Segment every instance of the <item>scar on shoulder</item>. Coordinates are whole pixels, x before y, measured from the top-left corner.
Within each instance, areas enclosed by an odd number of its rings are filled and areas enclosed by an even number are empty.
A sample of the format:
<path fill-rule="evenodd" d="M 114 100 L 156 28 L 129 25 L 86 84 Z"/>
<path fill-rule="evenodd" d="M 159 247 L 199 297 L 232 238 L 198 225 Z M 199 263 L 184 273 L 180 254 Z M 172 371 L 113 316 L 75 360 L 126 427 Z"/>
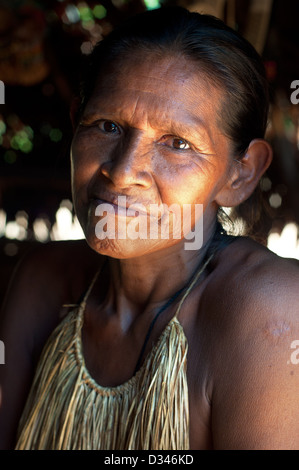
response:
<path fill-rule="evenodd" d="M 275 342 L 273 343 L 278 343 L 280 339 L 282 339 L 290 335 L 291 330 L 291 326 L 287 321 L 283 320 L 277 320 L 279 321 L 272 320 L 274 321 L 267 322 L 263 331 L 265 337 L 269 340 Z"/>

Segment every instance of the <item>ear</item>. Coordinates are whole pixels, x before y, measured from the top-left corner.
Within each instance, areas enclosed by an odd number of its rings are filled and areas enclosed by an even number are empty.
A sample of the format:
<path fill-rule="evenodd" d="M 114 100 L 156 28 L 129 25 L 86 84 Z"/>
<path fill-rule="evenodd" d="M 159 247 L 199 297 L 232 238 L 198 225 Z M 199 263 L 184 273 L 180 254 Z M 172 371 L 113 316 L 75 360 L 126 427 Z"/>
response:
<path fill-rule="evenodd" d="M 78 97 L 74 97 L 71 102 L 70 109 L 70 117 L 72 125 L 73 130 L 74 132 L 78 124 L 78 113 L 80 105 L 80 98 Z"/>
<path fill-rule="evenodd" d="M 244 156 L 240 159 L 233 162 L 233 167 L 231 175 L 229 179 L 216 196 L 215 200 L 219 206 L 228 207 L 233 207 L 238 205 L 245 201 L 253 193 L 261 178 L 271 163 L 272 159 L 272 148 L 264 139 L 255 139 L 250 144 Z"/>

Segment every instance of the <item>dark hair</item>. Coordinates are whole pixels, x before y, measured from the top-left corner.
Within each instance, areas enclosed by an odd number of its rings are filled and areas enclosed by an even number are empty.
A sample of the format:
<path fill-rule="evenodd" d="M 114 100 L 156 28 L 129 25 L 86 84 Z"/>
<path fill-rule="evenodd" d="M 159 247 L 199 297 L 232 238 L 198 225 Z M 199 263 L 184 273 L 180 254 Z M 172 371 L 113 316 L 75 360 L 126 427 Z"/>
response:
<path fill-rule="evenodd" d="M 92 93 L 98 76 L 106 71 L 110 63 L 119 63 L 134 51 L 155 52 L 162 55 L 169 54 L 179 54 L 192 60 L 195 66 L 200 66 L 200 73 L 204 73 L 209 81 L 217 87 L 225 90 L 222 102 L 218 108 L 218 124 L 224 133 L 232 142 L 231 148 L 234 158 L 241 157 L 246 151 L 251 141 L 255 138 L 263 138 L 266 130 L 268 116 L 269 100 L 268 88 L 263 63 L 260 57 L 252 45 L 235 31 L 216 18 L 209 15 L 204 15 L 189 11 L 181 7 L 163 7 L 156 10 L 149 11 L 139 14 L 123 23 L 96 45 L 89 56 L 81 91 L 81 107 L 79 113 L 82 112 Z"/>

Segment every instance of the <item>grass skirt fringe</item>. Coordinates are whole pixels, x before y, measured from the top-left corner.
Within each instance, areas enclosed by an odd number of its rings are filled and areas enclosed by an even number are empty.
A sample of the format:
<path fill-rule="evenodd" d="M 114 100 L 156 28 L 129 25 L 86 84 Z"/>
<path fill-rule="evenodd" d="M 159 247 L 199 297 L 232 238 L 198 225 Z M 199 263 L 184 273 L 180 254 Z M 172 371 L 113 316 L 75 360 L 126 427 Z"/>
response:
<path fill-rule="evenodd" d="M 168 324 L 156 344 L 135 376 L 123 384 L 115 387 L 102 387 L 93 380 L 86 369 L 82 353 L 81 332 L 84 304 L 71 312 L 55 330 L 44 349 L 20 424 L 16 450 L 28 449 L 77 450 L 83 449 L 104 450 L 189 450 L 189 423 L 188 392 L 186 374 L 187 341 L 180 323 L 174 317 Z"/>

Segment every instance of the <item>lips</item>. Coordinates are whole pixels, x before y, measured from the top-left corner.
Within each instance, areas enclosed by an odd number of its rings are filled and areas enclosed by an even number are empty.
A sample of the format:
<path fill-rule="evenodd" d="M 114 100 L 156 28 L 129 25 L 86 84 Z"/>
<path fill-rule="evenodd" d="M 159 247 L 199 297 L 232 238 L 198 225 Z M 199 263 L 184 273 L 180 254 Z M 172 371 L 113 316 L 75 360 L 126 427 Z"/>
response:
<path fill-rule="evenodd" d="M 126 217 L 150 216 L 154 216 L 156 214 L 153 214 L 149 204 L 145 204 L 138 202 L 134 201 L 130 201 L 128 197 L 122 195 L 115 196 L 107 195 L 97 195 L 92 198 L 93 203 L 97 205 L 97 212 L 102 215 L 105 212 L 115 215 Z"/>

